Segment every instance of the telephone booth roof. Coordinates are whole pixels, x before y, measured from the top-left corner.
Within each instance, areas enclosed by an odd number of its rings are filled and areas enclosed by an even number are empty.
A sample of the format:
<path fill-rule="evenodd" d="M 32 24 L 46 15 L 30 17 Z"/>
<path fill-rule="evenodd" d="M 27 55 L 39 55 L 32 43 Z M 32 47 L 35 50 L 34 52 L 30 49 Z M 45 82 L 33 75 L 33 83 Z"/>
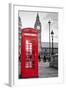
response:
<path fill-rule="evenodd" d="M 23 28 L 22 31 L 22 33 L 35 33 L 35 34 L 39 32 L 35 29 L 33 28 Z"/>

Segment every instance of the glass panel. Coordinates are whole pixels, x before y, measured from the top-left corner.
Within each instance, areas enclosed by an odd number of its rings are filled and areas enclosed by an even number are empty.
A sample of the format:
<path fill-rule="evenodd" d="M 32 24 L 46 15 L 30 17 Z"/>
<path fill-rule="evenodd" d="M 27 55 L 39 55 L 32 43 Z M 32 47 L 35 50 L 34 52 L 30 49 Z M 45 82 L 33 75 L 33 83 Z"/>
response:
<path fill-rule="evenodd" d="M 32 44 L 31 40 L 26 40 L 26 45 L 25 43 L 26 47 L 25 46 L 26 49 L 26 59 L 25 68 L 32 68 Z"/>

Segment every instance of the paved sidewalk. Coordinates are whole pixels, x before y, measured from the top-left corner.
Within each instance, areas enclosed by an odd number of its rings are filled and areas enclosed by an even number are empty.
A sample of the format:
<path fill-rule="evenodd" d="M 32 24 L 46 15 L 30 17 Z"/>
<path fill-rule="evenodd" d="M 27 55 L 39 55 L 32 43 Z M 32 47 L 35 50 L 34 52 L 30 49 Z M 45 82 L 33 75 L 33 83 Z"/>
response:
<path fill-rule="evenodd" d="M 39 64 L 39 78 L 44 78 L 53 77 L 57 77 L 58 75 L 58 70 L 54 68 L 50 68 L 49 65 L 49 64 L 50 63 L 41 61 Z"/>

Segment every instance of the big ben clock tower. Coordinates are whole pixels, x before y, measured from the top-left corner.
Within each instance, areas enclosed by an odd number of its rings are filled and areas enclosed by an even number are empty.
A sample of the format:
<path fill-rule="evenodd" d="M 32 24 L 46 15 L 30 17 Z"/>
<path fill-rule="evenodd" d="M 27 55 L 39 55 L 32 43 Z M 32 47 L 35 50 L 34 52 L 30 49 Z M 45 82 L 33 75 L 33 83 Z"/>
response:
<path fill-rule="evenodd" d="M 38 12 L 37 14 L 35 23 L 34 28 L 38 30 L 38 51 L 40 54 L 41 48 L 41 21 L 40 23 Z"/>

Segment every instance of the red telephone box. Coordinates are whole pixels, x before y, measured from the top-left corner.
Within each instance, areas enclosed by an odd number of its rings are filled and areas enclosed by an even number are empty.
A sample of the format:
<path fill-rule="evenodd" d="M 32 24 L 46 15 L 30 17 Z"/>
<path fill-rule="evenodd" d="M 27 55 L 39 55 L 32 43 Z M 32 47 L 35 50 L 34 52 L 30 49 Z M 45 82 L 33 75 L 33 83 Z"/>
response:
<path fill-rule="evenodd" d="M 22 34 L 21 47 L 21 77 L 24 78 L 38 77 L 38 31 L 36 29 L 30 28 L 26 28 L 22 29 Z"/>

